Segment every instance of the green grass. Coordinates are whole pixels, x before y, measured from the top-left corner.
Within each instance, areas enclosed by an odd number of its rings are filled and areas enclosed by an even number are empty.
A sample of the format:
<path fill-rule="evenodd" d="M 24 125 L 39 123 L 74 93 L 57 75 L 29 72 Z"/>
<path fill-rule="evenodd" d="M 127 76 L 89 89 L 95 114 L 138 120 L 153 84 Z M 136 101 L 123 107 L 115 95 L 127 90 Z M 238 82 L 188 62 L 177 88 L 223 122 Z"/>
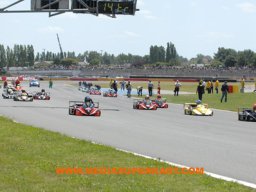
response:
<path fill-rule="evenodd" d="M 228 94 L 228 99 L 226 104 L 223 100 L 223 103 L 220 102 L 221 96 L 221 94 L 207 94 L 207 93 L 203 95 L 203 102 L 208 104 L 210 108 L 222 109 L 225 110 L 236 111 L 240 107 L 245 107 L 252 108 L 252 106 L 256 101 L 256 93 L 243 93 L 245 94 L 240 93 L 232 94 Z M 171 103 L 183 104 L 185 103 L 194 102 L 198 99 L 198 95 L 194 94 L 191 94 L 187 95 L 180 95 L 177 97 L 172 96 L 168 95 L 163 95 L 163 97 L 167 98 L 167 101 Z"/>
<path fill-rule="evenodd" d="M 1 166 L 0 177 L 0 191 L 9 192 L 22 191 L 59 191 L 63 192 L 68 191 L 90 191 L 119 191 L 131 192 L 138 191 L 168 191 L 181 192 L 185 191 L 194 192 L 213 192 L 217 191 L 228 192 L 234 191 L 243 192 L 256 191 L 238 184 L 221 180 L 215 179 L 205 175 L 57 175 L 54 170 L 58 167 L 158 167 L 169 167 L 169 165 L 118 151 L 110 147 L 103 146 L 80 140 L 67 137 L 60 134 L 16 123 L 0 116 L 0 162 Z"/>

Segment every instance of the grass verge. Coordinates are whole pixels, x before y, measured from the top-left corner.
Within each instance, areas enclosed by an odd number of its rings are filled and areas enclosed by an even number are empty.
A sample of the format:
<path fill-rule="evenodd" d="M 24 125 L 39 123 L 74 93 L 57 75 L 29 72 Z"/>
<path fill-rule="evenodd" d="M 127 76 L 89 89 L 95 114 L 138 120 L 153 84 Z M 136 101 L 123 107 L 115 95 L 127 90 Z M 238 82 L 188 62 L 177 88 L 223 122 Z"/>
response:
<path fill-rule="evenodd" d="M 220 109 L 233 111 L 237 111 L 239 107 L 245 107 L 252 108 L 252 106 L 256 101 L 256 93 L 244 93 L 228 94 L 228 98 L 226 104 L 223 99 L 223 103 L 220 102 L 221 96 L 221 94 L 207 94 L 207 93 L 203 95 L 203 101 L 204 103 L 208 103 L 210 108 Z M 163 97 L 167 98 L 167 101 L 171 103 L 183 104 L 185 103 L 194 102 L 198 99 L 198 95 L 193 94 L 189 95 L 181 95 L 177 96 L 163 95 Z"/>
<path fill-rule="evenodd" d="M 118 151 L 110 147 L 93 144 L 89 142 L 72 138 L 37 128 L 17 123 L 0 116 L 0 161 L 1 165 L 0 180 L 0 191 L 10 192 L 19 191 L 112 191 L 124 191 L 128 192 L 141 191 L 176 191 L 181 192 L 185 191 L 194 192 L 213 192 L 218 191 L 227 192 L 234 191 L 243 192 L 256 191 L 238 184 L 221 180 L 215 179 L 205 175 L 57 175 L 54 170 L 58 167 L 152 167 L 169 167 L 169 165 Z"/>

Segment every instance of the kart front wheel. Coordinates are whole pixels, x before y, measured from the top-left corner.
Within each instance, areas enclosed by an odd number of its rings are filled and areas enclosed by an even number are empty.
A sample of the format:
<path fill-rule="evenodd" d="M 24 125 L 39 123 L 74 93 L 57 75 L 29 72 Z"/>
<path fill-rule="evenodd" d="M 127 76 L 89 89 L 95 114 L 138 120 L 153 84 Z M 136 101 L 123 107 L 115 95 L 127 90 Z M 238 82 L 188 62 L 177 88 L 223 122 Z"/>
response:
<path fill-rule="evenodd" d="M 75 115 L 78 116 L 82 116 L 82 114 L 79 110 L 75 110 Z"/>

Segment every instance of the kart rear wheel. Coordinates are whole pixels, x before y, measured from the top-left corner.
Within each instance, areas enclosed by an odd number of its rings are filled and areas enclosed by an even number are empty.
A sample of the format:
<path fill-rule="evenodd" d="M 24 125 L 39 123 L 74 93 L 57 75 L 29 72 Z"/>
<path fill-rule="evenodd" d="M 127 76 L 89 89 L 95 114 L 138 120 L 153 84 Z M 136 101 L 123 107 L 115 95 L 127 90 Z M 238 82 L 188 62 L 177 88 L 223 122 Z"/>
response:
<path fill-rule="evenodd" d="M 74 112 L 72 108 L 69 108 L 69 115 L 74 115 Z"/>

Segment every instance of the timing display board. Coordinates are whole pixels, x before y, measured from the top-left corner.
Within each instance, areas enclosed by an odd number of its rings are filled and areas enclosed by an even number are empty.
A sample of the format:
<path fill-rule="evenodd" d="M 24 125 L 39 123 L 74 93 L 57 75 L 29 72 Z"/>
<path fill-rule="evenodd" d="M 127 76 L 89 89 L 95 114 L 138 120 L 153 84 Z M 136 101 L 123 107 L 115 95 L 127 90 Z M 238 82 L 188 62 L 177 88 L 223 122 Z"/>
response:
<path fill-rule="evenodd" d="M 98 4 L 98 12 L 102 14 L 119 14 L 130 15 L 134 15 L 135 13 L 136 7 L 136 3 L 133 1 L 120 1 L 116 2 L 104 1 L 99 1 Z"/>
<path fill-rule="evenodd" d="M 48 10 L 55 9 L 53 10 L 64 9 L 69 9 L 69 0 L 58 0 L 60 1 L 52 0 L 31 0 L 31 10 Z"/>

